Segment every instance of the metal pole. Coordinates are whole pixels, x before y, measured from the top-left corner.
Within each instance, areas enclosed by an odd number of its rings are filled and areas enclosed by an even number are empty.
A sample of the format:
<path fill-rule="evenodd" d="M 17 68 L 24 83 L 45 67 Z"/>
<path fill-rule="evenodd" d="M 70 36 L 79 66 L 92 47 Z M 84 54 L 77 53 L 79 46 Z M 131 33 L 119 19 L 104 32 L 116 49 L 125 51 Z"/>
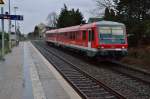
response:
<path fill-rule="evenodd" d="M 2 59 L 4 56 L 4 40 L 5 42 L 4 33 L 4 19 L 1 19 L 2 27 Z M 1 7 L 1 14 L 4 14 L 4 9 L 5 8 Z"/>
<path fill-rule="evenodd" d="M 11 31 L 11 20 L 9 18 L 9 26 L 8 30 L 9 38 L 9 50 L 11 50 L 11 41 L 10 37 Z M 9 2 L 9 15 L 11 15 L 11 4 L 10 0 L 9 0 L 8 4 Z"/>
<path fill-rule="evenodd" d="M 17 35 L 16 30 L 17 32 L 16 27 L 16 19 L 15 22 L 15 31 L 16 41 L 17 39 Z M 14 6 L 15 14 L 16 16 L 16 8 Z"/>
<path fill-rule="evenodd" d="M 17 28 L 16 24 L 17 25 L 16 21 L 17 23 L 17 20 L 15 20 L 15 30 L 16 42 L 16 46 L 18 42 L 18 41 Z M 16 5 L 14 8 L 15 16 L 17 13 L 16 12 L 18 8 Z"/>

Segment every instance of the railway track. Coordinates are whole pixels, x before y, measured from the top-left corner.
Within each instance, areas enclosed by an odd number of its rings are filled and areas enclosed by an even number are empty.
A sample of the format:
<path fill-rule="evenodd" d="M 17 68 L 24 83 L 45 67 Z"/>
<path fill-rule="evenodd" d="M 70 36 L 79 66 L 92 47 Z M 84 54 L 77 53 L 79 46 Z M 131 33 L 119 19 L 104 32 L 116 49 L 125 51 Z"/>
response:
<path fill-rule="evenodd" d="M 128 99 L 149 99 L 150 95 L 150 84 L 149 84 L 135 78 L 137 77 L 140 79 L 141 77 L 144 81 L 144 79 L 149 79 L 149 76 L 147 75 L 146 77 L 142 75 L 141 75 L 138 77 L 139 74 L 134 72 L 127 72 L 130 71 L 123 68 L 122 69 L 122 70 L 119 69 L 117 67 L 121 68 L 122 66 L 118 64 L 114 63 L 109 63 L 111 62 L 104 63 L 89 59 L 82 55 L 77 55 L 77 53 L 72 53 L 72 51 L 64 50 L 61 48 L 62 51 L 60 51 L 60 49 L 49 46 L 45 45 L 45 43 L 40 41 L 41 42 L 37 41 L 38 45 L 44 47 L 42 48 L 46 48 L 51 51 L 59 55 L 63 56 L 64 59 L 70 62 L 82 70 L 87 73 L 91 76 L 95 78 L 111 88 L 117 92 L 121 93 L 122 95 Z M 118 73 L 116 69 L 118 69 L 119 72 Z M 135 77 L 131 77 L 134 76 L 136 76 Z M 130 75 L 132 76 L 127 76 Z M 112 65 L 112 69 L 111 67 Z M 147 76 L 148 78 L 146 78 Z M 97 64 L 94 64 L 95 63 Z"/>
<path fill-rule="evenodd" d="M 145 83 L 143 84 L 147 84 L 150 85 L 150 73 L 147 72 L 143 70 L 134 68 L 130 66 L 123 64 L 117 61 L 115 61 L 109 60 L 111 61 L 107 61 L 106 64 L 103 64 L 107 67 L 106 68 L 111 70 L 120 74 L 126 75 L 126 76 L 135 80 L 138 82 L 139 81 Z M 95 64 L 93 65 L 97 66 L 101 65 L 101 62 L 97 61 L 96 62 L 97 63 L 99 64 Z M 83 57 L 85 61 L 85 58 L 84 57 L 75 55 L 76 58 L 76 56 L 82 59 Z M 87 59 L 86 62 L 90 62 L 89 61 L 93 64 L 90 59 Z M 71 54 L 73 53 L 68 53 Z M 95 59 L 94 61 L 95 62 Z"/>
<path fill-rule="evenodd" d="M 126 75 L 126 76 L 135 80 L 138 82 L 139 81 L 144 83 L 145 84 L 146 84 L 150 85 L 150 73 L 147 72 L 143 70 L 134 68 L 130 66 L 123 64 L 117 61 L 113 61 L 109 60 L 111 61 L 107 61 L 106 64 L 103 64 L 107 67 L 106 68 L 111 70 L 120 74 Z M 101 65 L 101 62 L 97 61 L 96 62 L 97 63 L 99 64 L 94 64 L 96 66 Z M 76 58 L 76 56 L 82 59 L 83 57 L 85 61 L 85 58 L 84 57 L 75 55 Z M 90 62 L 89 61 L 93 64 L 89 58 L 88 60 L 87 58 L 86 62 Z M 68 53 L 71 54 L 73 53 Z M 95 62 L 95 60 L 93 61 Z"/>
<path fill-rule="evenodd" d="M 129 66 L 116 61 L 110 61 L 111 65 L 110 64 L 109 69 L 113 69 L 112 70 L 125 75 L 138 81 L 140 81 L 146 84 L 150 85 L 150 73 L 137 69 L 130 67 Z"/>
<path fill-rule="evenodd" d="M 76 67 L 79 67 L 77 66 L 76 66 L 72 63 L 59 55 L 58 55 L 51 51 L 47 48 L 44 46 L 36 44 L 38 43 L 32 42 L 37 49 L 45 56 L 50 63 L 54 65 L 54 66 L 60 73 L 70 84 L 79 94 L 83 99 L 124 99 L 126 98 L 115 91 L 108 87 L 106 85 L 92 77 L 80 69 Z"/>

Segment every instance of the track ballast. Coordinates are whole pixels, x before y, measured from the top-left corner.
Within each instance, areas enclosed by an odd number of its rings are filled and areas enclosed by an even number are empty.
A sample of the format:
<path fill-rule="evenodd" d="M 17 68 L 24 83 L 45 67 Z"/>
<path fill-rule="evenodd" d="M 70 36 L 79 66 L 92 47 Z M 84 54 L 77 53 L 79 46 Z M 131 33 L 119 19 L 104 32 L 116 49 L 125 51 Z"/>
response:
<path fill-rule="evenodd" d="M 46 58 L 61 74 L 79 94 L 82 98 L 87 99 L 125 99 L 124 97 L 115 91 L 108 87 L 104 84 L 92 77 L 80 69 L 76 67 L 79 67 L 77 66 L 76 66 L 62 57 L 61 55 L 59 56 L 53 52 L 51 51 L 47 48 L 35 42 L 32 43 L 35 45 L 35 46 Z"/>

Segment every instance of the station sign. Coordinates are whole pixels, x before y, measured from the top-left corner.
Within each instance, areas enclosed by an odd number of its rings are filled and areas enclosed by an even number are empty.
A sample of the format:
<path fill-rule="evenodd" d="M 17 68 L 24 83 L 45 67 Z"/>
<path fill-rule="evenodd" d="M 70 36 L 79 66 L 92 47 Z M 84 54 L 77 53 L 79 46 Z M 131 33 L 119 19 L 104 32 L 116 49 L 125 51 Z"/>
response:
<path fill-rule="evenodd" d="M 10 19 L 13 20 L 18 20 L 22 21 L 23 20 L 23 16 L 21 15 L 9 15 L 11 16 Z"/>
<path fill-rule="evenodd" d="M 12 15 L 4 14 L 0 14 L 0 19 L 7 19 L 14 20 L 18 20 L 22 21 L 23 19 L 23 15 Z"/>

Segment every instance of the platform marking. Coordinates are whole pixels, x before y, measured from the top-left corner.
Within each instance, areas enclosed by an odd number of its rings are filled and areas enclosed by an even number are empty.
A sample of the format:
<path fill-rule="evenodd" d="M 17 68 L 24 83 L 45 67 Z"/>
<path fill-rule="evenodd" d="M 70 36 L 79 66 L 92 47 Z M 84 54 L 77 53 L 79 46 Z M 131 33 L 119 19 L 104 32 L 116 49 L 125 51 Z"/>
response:
<path fill-rule="evenodd" d="M 29 55 L 28 56 L 29 52 L 27 49 L 26 43 L 23 43 L 24 50 L 23 48 L 24 51 L 23 60 L 24 60 L 23 63 L 23 83 L 24 81 L 23 86 L 24 88 L 23 99 L 34 99 L 33 92 L 32 83 L 30 73 L 29 58 L 28 59 Z"/>
<path fill-rule="evenodd" d="M 30 57 L 33 57 L 28 55 L 28 57 L 30 61 L 29 60 L 30 73 L 32 84 L 33 89 L 33 93 L 34 99 L 46 99 L 46 97 L 41 83 L 39 77 L 34 63 L 33 62 L 32 58 Z M 27 43 L 28 43 L 28 45 L 29 47 L 29 42 L 28 42 L 27 41 L 26 46 L 27 46 Z M 29 53 L 29 48 L 27 47 L 28 48 L 27 49 Z"/>
<path fill-rule="evenodd" d="M 70 85 L 62 76 L 52 65 L 52 64 L 49 63 L 47 59 L 45 59 L 45 58 L 34 46 L 30 43 L 32 47 L 42 59 L 47 66 L 48 66 L 49 70 L 53 73 L 55 77 L 63 88 L 68 94 L 70 97 L 70 99 L 82 99 L 77 93 Z"/>

